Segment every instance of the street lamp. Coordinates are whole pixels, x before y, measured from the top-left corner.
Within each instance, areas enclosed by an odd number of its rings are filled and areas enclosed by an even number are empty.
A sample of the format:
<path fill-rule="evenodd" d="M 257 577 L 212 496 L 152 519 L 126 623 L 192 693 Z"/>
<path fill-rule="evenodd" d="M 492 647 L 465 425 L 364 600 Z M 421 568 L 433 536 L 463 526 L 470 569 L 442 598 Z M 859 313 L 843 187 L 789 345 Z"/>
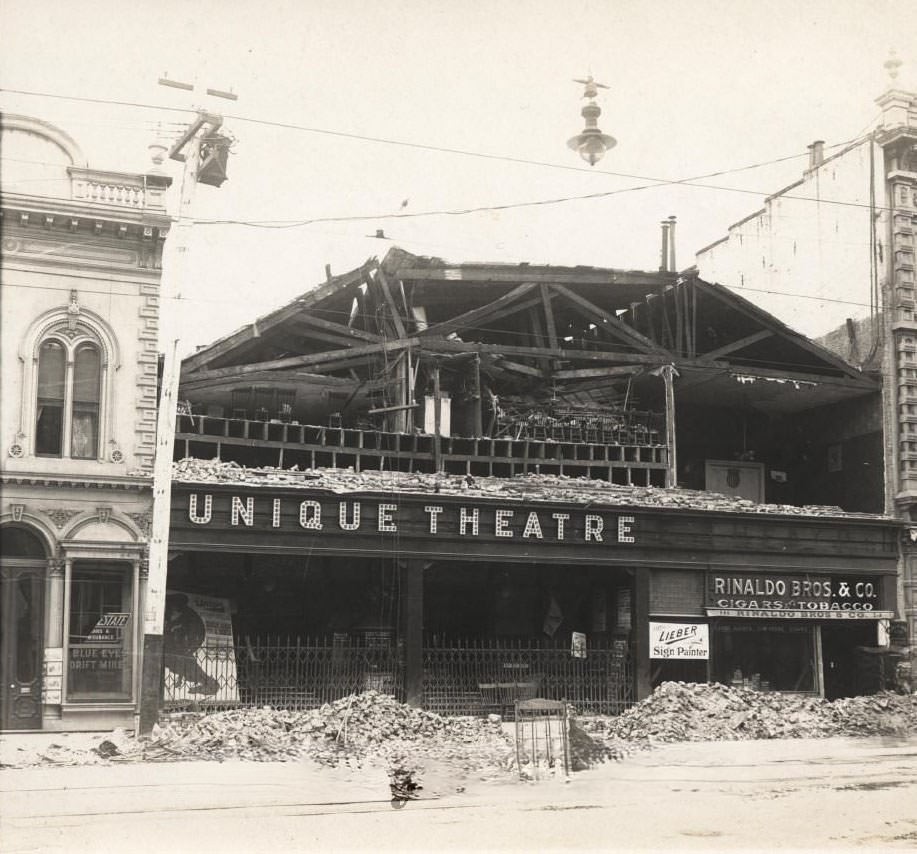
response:
<path fill-rule="evenodd" d="M 584 83 L 584 90 L 583 97 L 590 99 L 588 103 L 582 107 L 581 114 L 585 121 L 585 127 L 581 133 L 571 138 L 567 143 L 568 147 L 575 151 L 592 167 L 603 157 L 605 153 L 616 145 L 616 140 L 611 136 L 603 133 L 597 126 L 597 120 L 601 113 L 601 109 L 595 101 L 598 88 L 610 88 L 606 85 L 596 82 L 590 74 L 586 79 L 578 79 L 573 82 Z"/>

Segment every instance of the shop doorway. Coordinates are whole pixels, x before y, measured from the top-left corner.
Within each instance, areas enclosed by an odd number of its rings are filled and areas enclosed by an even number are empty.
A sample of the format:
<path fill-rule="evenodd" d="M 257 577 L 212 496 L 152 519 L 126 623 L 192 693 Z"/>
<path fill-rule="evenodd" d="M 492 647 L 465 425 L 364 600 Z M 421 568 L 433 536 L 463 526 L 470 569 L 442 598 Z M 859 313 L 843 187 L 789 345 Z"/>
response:
<path fill-rule="evenodd" d="M 872 693 L 873 686 L 864 684 L 868 681 L 861 672 L 859 649 L 866 648 L 875 648 L 877 641 L 877 630 L 875 621 L 838 620 L 821 624 L 821 640 L 824 693 L 826 699 L 832 700 L 864 693 Z"/>
<path fill-rule="evenodd" d="M 42 543 L 35 535 L 23 528 L 3 527 L 0 543 L 0 680 L 0 730 L 41 729 L 41 715 L 44 589 L 47 561 Z"/>

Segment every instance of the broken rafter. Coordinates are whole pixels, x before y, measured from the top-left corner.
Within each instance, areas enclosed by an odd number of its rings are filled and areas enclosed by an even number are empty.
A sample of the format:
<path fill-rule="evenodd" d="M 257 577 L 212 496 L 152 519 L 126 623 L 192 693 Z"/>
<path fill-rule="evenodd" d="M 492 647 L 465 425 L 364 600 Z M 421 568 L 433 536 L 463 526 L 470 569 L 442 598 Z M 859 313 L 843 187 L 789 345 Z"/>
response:
<path fill-rule="evenodd" d="M 400 350 L 412 346 L 416 346 L 421 342 L 416 338 L 403 338 L 364 346 L 304 355 L 287 357 L 261 362 L 203 371 L 199 371 L 194 375 L 196 379 L 213 378 L 244 375 L 266 370 L 277 370 L 294 367 L 317 366 L 341 360 L 349 361 L 362 357 Z"/>
<path fill-rule="evenodd" d="M 306 348 L 306 343 L 325 342 L 340 347 L 353 347 L 361 342 L 356 342 L 342 334 L 327 332 L 300 323 L 297 318 L 296 322 L 291 322 L 287 328 L 293 333 L 301 337 L 296 347 L 289 347 L 290 337 L 286 335 L 279 338 L 278 342 L 285 342 L 284 347 L 300 353 Z"/>
<path fill-rule="evenodd" d="M 367 342 L 377 342 L 382 340 L 379 335 L 318 317 L 313 314 L 303 312 L 295 318 L 296 323 L 318 328 L 338 335 L 344 338 L 358 339 Z"/>
<path fill-rule="evenodd" d="M 379 286 L 384 298 L 385 302 L 389 309 L 396 332 L 399 338 L 405 338 L 407 334 L 403 319 L 397 307 L 391 292 L 388 281 L 380 266 L 376 270 L 376 274 Z"/>
<path fill-rule="evenodd" d="M 612 366 L 595 368 L 575 369 L 557 371 L 554 375 L 555 379 L 559 380 L 580 379 L 602 377 L 625 376 L 634 374 L 644 370 L 646 366 L 638 366 Z"/>
<path fill-rule="evenodd" d="M 675 282 L 677 273 L 603 269 L 585 267 L 575 268 L 523 265 L 481 264 L 424 266 L 416 264 L 417 258 L 410 257 L 395 265 L 385 264 L 388 270 L 396 269 L 399 276 L 405 280 L 428 281 L 456 281 L 502 283 L 509 284 L 522 280 L 534 283 L 584 285 L 657 287 L 662 283 Z"/>
<path fill-rule="evenodd" d="M 553 296 L 546 284 L 542 283 L 539 287 L 544 310 L 548 343 L 550 347 L 555 348 L 558 346 L 556 327 L 551 301 Z"/>
<path fill-rule="evenodd" d="M 672 358 L 667 354 L 649 355 L 620 352 L 577 350 L 558 348 L 531 347 L 505 344 L 495 344 L 459 341 L 448 339 L 439 339 L 431 340 L 424 338 L 420 342 L 424 351 L 432 353 L 443 352 L 487 353 L 499 356 L 524 356 L 534 358 L 555 358 L 567 360 L 581 360 L 593 362 L 622 362 L 658 366 L 661 361 Z"/>
<path fill-rule="evenodd" d="M 424 337 L 445 336 L 460 329 L 474 327 L 484 320 L 492 320 L 523 309 L 523 303 L 513 304 L 536 287 L 534 283 L 524 283 L 490 303 L 468 311 L 449 320 L 443 321 L 429 327 L 422 333 Z M 530 307 L 541 302 L 541 297 L 534 301 L 528 301 L 524 307 Z"/>
<path fill-rule="evenodd" d="M 594 321 L 598 321 L 604 324 L 603 328 L 611 334 L 623 339 L 632 346 L 647 353 L 659 354 L 671 358 L 671 354 L 655 342 L 623 323 L 616 317 L 563 285 L 555 285 L 550 288 L 564 297 L 578 309 L 583 312 Z"/>
<path fill-rule="evenodd" d="M 544 372 L 540 369 L 519 363 L 504 359 L 500 359 L 497 363 L 498 366 L 511 371 L 540 379 L 544 379 Z"/>
<path fill-rule="evenodd" d="M 762 330 L 715 349 L 702 354 L 704 358 L 717 358 L 729 354 L 758 342 L 774 336 L 776 334 L 771 330 Z"/>
<path fill-rule="evenodd" d="M 795 332 L 780 321 L 744 298 L 727 290 L 720 285 L 694 280 L 700 285 L 702 294 L 712 296 L 732 309 L 766 327 L 770 327 L 776 335 L 808 352 L 824 362 L 833 369 L 843 373 L 852 380 L 860 380 L 864 378 L 859 370 L 823 347 Z M 772 365 L 779 370 L 780 365 Z M 791 374 L 799 374 L 795 370 Z M 810 369 L 817 366 L 811 365 Z"/>
<path fill-rule="evenodd" d="M 334 278 L 315 289 L 299 297 L 276 311 L 262 317 L 238 331 L 195 353 L 183 360 L 182 367 L 183 372 L 197 371 L 232 352 L 241 345 L 261 336 L 268 330 L 299 314 L 304 310 L 331 296 L 361 282 L 364 274 L 375 262 L 366 262 L 363 266 L 353 271 Z"/>

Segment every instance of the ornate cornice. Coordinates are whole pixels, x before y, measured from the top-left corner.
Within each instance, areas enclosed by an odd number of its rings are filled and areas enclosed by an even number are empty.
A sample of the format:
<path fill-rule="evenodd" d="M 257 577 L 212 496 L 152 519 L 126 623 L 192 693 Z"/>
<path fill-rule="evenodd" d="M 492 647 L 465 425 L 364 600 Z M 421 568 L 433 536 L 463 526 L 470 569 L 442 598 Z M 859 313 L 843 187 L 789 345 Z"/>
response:
<path fill-rule="evenodd" d="M 142 492 L 152 490 L 152 479 L 148 476 L 140 476 L 132 478 L 77 475 L 56 475 L 26 472 L 20 473 L 3 472 L 0 476 L 0 485 L 36 486 L 54 488 L 117 489 Z"/>

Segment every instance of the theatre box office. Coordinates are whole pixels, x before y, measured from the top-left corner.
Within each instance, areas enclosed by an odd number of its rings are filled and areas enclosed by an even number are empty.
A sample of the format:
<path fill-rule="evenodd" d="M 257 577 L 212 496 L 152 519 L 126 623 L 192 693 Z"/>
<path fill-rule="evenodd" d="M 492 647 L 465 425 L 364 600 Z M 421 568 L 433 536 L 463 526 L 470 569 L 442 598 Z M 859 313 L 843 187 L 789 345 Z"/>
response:
<path fill-rule="evenodd" d="M 170 586 L 234 601 L 234 629 L 239 636 L 272 628 L 278 635 L 306 628 L 335 637 L 352 633 L 390 636 L 398 652 L 385 668 L 386 687 L 404 691 L 427 706 L 461 706 L 457 696 L 471 695 L 500 676 L 482 654 L 461 673 L 442 674 L 449 638 L 497 635 L 537 639 L 564 625 L 566 669 L 520 661 L 502 674 L 505 682 L 537 682 L 538 693 L 570 697 L 577 691 L 612 710 L 644 695 L 663 679 L 713 680 L 765 690 L 842 694 L 854 689 L 854 651 L 859 645 L 876 646 L 879 621 L 893 617 L 899 526 L 890 520 L 826 510 L 762 505 L 691 490 L 621 487 L 604 482 L 481 478 L 353 472 L 246 472 L 233 465 L 187 461 L 177 466 L 172 505 Z M 575 635 L 583 639 L 585 660 L 577 672 L 569 640 Z M 537 640 L 519 644 L 531 653 Z M 512 659 L 510 643 L 502 657 Z"/>

